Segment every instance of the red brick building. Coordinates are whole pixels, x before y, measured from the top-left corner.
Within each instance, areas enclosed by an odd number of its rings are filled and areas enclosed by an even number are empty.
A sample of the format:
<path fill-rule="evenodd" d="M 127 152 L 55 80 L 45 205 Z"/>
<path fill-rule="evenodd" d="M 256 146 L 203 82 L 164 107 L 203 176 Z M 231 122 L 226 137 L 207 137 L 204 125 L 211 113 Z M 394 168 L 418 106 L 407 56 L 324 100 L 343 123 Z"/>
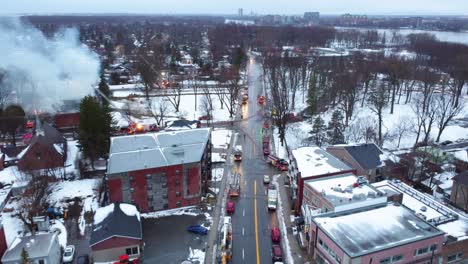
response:
<path fill-rule="evenodd" d="M 0 219 L 0 256 L 3 256 L 8 247 L 7 248 L 7 243 L 5 235 L 4 227 Z"/>
<path fill-rule="evenodd" d="M 149 212 L 199 204 L 202 196 L 206 191 L 208 182 L 211 178 L 211 129 L 207 128 L 170 132 L 151 133 L 117 137 L 112 137 L 107 172 L 109 198 L 111 202 L 122 202 L 135 204 L 141 212 Z"/>
<path fill-rule="evenodd" d="M 74 131 L 79 127 L 80 121 L 80 113 L 78 112 L 76 113 L 59 113 L 54 116 L 54 126 L 59 130 L 65 132 L 69 132 Z"/>
<path fill-rule="evenodd" d="M 23 171 L 33 171 L 63 167 L 67 157 L 67 142 L 63 135 L 53 127 L 47 124 L 43 124 L 41 128 L 37 130 L 29 145 L 22 151 L 18 155 L 18 168 Z"/>

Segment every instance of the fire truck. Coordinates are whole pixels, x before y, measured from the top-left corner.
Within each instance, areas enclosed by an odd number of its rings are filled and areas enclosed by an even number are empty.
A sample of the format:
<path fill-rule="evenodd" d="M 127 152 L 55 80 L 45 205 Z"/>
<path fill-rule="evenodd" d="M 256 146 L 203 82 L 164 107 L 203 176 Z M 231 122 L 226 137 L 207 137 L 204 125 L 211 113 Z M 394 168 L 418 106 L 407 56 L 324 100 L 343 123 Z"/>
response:
<path fill-rule="evenodd" d="M 268 155 L 267 159 L 267 163 L 271 164 L 272 166 L 281 171 L 287 171 L 288 169 L 288 163 L 286 160 L 282 159 L 279 158 L 273 155 Z"/>

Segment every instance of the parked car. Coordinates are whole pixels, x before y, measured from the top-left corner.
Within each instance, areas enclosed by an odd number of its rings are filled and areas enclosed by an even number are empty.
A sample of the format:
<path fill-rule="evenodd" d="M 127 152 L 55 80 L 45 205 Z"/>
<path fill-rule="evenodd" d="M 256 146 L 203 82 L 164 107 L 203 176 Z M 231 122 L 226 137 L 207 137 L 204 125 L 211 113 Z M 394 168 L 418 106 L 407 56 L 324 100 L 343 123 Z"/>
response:
<path fill-rule="evenodd" d="M 82 255 L 78 257 L 76 263 L 77 264 L 88 264 L 90 263 L 89 258 L 89 256 L 87 255 Z"/>
<path fill-rule="evenodd" d="M 232 214 L 235 212 L 235 202 L 233 201 L 228 201 L 226 206 L 226 210 L 227 214 L 231 215 Z"/>
<path fill-rule="evenodd" d="M 277 262 L 280 261 L 280 263 L 283 259 L 282 258 L 282 250 L 280 245 L 277 244 L 272 246 L 272 258 L 273 262 Z"/>
<path fill-rule="evenodd" d="M 187 228 L 187 231 L 197 234 L 202 235 L 207 235 L 208 231 L 206 228 L 200 225 L 192 225 Z"/>
<path fill-rule="evenodd" d="M 273 243 L 280 243 L 281 239 L 281 234 L 279 228 L 275 227 L 271 229 L 271 239 Z"/>
<path fill-rule="evenodd" d="M 73 261 L 74 256 L 75 252 L 75 247 L 73 245 L 69 245 L 65 248 L 64 253 L 62 258 L 62 262 L 65 263 L 72 263 Z"/>
<path fill-rule="evenodd" d="M 263 179 L 263 183 L 265 184 L 269 184 L 270 183 L 270 179 L 269 175 L 264 175 Z"/>
<path fill-rule="evenodd" d="M 197 119 L 201 121 L 204 120 L 210 120 L 211 119 L 210 116 L 206 115 L 202 115 L 204 116 L 201 116 Z"/>

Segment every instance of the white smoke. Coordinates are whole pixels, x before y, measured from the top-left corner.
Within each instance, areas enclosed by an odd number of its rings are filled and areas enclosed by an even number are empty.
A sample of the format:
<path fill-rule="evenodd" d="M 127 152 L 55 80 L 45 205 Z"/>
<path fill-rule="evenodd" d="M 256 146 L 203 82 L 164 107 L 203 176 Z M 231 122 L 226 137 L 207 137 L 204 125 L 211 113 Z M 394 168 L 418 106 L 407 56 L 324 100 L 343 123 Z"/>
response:
<path fill-rule="evenodd" d="M 64 100 L 78 100 L 87 95 L 93 93 L 92 89 L 98 81 L 100 64 L 98 56 L 79 40 L 79 32 L 75 29 L 62 29 L 51 38 L 46 37 L 40 30 L 15 18 L 0 18 L 0 70 L 6 72 L 8 85 L 14 91 L 13 101 L 22 105 L 25 110 L 40 109 L 47 112 L 53 110 L 53 106 L 61 105 Z"/>

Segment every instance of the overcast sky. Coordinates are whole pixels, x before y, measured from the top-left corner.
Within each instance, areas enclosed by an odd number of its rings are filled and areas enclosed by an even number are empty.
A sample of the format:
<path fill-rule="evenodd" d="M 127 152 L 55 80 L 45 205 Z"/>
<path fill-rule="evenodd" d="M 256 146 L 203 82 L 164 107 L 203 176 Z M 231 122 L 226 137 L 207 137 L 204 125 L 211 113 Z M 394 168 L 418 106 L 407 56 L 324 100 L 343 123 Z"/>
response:
<path fill-rule="evenodd" d="M 143 13 L 166 14 L 235 14 L 238 8 L 242 7 L 245 15 L 251 11 L 261 14 L 301 14 L 305 11 L 318 11 L 325 14 L 355 13 L 364 14 L 399 14 L 464 15 L 468 15 L 468 0 L 235 0 L 116 0 L 3 0 L 0 10 L 2 14 L 35 13 Z"/>

